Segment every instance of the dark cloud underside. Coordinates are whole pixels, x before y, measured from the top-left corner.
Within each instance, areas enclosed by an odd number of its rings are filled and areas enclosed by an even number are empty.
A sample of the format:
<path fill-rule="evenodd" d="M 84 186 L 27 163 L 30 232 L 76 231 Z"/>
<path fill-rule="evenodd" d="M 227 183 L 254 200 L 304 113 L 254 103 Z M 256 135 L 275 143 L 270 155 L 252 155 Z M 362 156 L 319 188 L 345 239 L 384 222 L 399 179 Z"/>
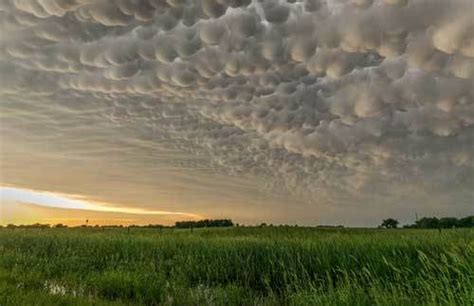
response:
<path fill-rule="evenodd" d="M 237 218 L 246 221 L 269 219 L 278 222 L 344 222 L 369 225 L 388 213 L 406 219 L 416 212 L 428 214 L 462 214 L 474 212 L 474 1 L 468 0 L 201 0 L 6 0 L 0 2 L 0 130 L 2 137 L 2 182 L 6 185 L 84 195 L 98 201 Z"/>

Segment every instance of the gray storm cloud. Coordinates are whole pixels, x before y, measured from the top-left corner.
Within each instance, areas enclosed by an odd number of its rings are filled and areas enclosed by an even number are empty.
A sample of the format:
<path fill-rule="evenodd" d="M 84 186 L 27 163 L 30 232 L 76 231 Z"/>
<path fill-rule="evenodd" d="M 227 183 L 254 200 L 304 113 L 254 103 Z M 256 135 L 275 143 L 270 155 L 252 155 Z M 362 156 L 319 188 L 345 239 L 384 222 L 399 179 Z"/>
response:
<path fill-rule="evenodd" d="M 404 216 L 412 211 L 465 213 L 474 211 L 474 2 L 469 0 L 203 0 L 5 0 L 0 3 L 0 91 L 5 148 L 34 147 L 34 163 L 41 163 L 42 157 L 73 158 L 84 165 L 90 160 L 120 159 L 114 165 L 124 171 L 135 169 L 135 177 L 128 178 L 153 189 L 155 179 L 164 175 L 153 170 L 153 165 L 172 165 L 181 174 L 169 184 L 216 186 L 213 179 L 198 183 L 191 180 L 197 173 L 232 178 L 249 177 L 270 203 L 275 195 L 284 194 L 307 203 L 316 202 L 347 216 L 347 220 L 363 220 L 351 216 L 355 210 L 383 213 L 389 206 Z M 5 183 L 17 183 L 25 177 L 14 171 L 22 157 L 5 150 L 4 167 L 11 170 L 4 177 Z M 224 202 L 233 188 L 231 183 L 217 188 Z M 115 179 L 104 171 L 103 181 Z M 238 203 L 252 198 L 235 196 Z M 208 209 L 219 212 L 219 205 Z M 207 192 L 196 191 L 197 197 Z"/>

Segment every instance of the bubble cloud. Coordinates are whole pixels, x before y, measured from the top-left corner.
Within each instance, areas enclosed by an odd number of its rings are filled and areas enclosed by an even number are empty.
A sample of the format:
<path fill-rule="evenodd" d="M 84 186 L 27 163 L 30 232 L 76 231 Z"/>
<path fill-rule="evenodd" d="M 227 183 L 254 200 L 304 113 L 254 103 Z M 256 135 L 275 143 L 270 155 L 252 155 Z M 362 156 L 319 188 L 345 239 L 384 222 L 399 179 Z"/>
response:
<path fill-rule="evenodd" d="M 3 183 L 38 190 L 87 195 L 95 200 L 149 209 L 185 211 L 202 215 L 234 217 L 245 222 L 268 219 L 277 222 L 372 224 L 387 214 L 409 221 L 415 214 L 472 214 L 474 207 L 474 2 L 470 0 L 136 0 L 5 0 L 0 3 L 0 92 Z"/>

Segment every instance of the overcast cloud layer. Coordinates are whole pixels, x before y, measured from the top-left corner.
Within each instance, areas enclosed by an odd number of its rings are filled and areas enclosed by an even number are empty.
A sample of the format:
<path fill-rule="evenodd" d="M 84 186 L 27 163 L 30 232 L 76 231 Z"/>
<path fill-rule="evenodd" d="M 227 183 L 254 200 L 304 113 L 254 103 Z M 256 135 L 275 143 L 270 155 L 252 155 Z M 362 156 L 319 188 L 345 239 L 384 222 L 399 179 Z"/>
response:
<path fill-rule="evenodd" d="M 231 217 L 246 222 L 265 220 L 276 222 L 375 224 L 383 217 L 394 216 L 410 222 L 415 214 L 464 215 L 474 211 L 474 2 L 470 0 L 160 0 L 4 0 L 0 2 L 0 130 L 2 137 L 2 181 L 4 185 L 82 195 L 98 201 L 162 210 Z"/>

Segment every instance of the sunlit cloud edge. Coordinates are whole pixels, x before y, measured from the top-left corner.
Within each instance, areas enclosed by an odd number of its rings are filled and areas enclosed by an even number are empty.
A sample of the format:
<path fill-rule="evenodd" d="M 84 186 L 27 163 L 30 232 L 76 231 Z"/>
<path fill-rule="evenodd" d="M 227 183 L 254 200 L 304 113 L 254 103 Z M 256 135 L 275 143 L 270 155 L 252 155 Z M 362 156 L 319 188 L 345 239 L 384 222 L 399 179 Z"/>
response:
<path fill-rule="evenodd" d="M 83 210 L 100 212 L 121 213 L 139 215 L 177 215 L 195 218 L 204 218 L 201 215 L 192 213 L 170 211 L 152 210 L 140 208 L 122 207 L 112 205 L 109 203 L 94 201 L 89 200 L 83 196 L 74 194 L 69 194 L 46 191 L 41 191 L 32 189 L 15 187 L 10 185 L 0 185 L 0 202 L 5 202 L 9 201 L 23 203 L 30 203 L 45 207 L 78 210 Z"/>

